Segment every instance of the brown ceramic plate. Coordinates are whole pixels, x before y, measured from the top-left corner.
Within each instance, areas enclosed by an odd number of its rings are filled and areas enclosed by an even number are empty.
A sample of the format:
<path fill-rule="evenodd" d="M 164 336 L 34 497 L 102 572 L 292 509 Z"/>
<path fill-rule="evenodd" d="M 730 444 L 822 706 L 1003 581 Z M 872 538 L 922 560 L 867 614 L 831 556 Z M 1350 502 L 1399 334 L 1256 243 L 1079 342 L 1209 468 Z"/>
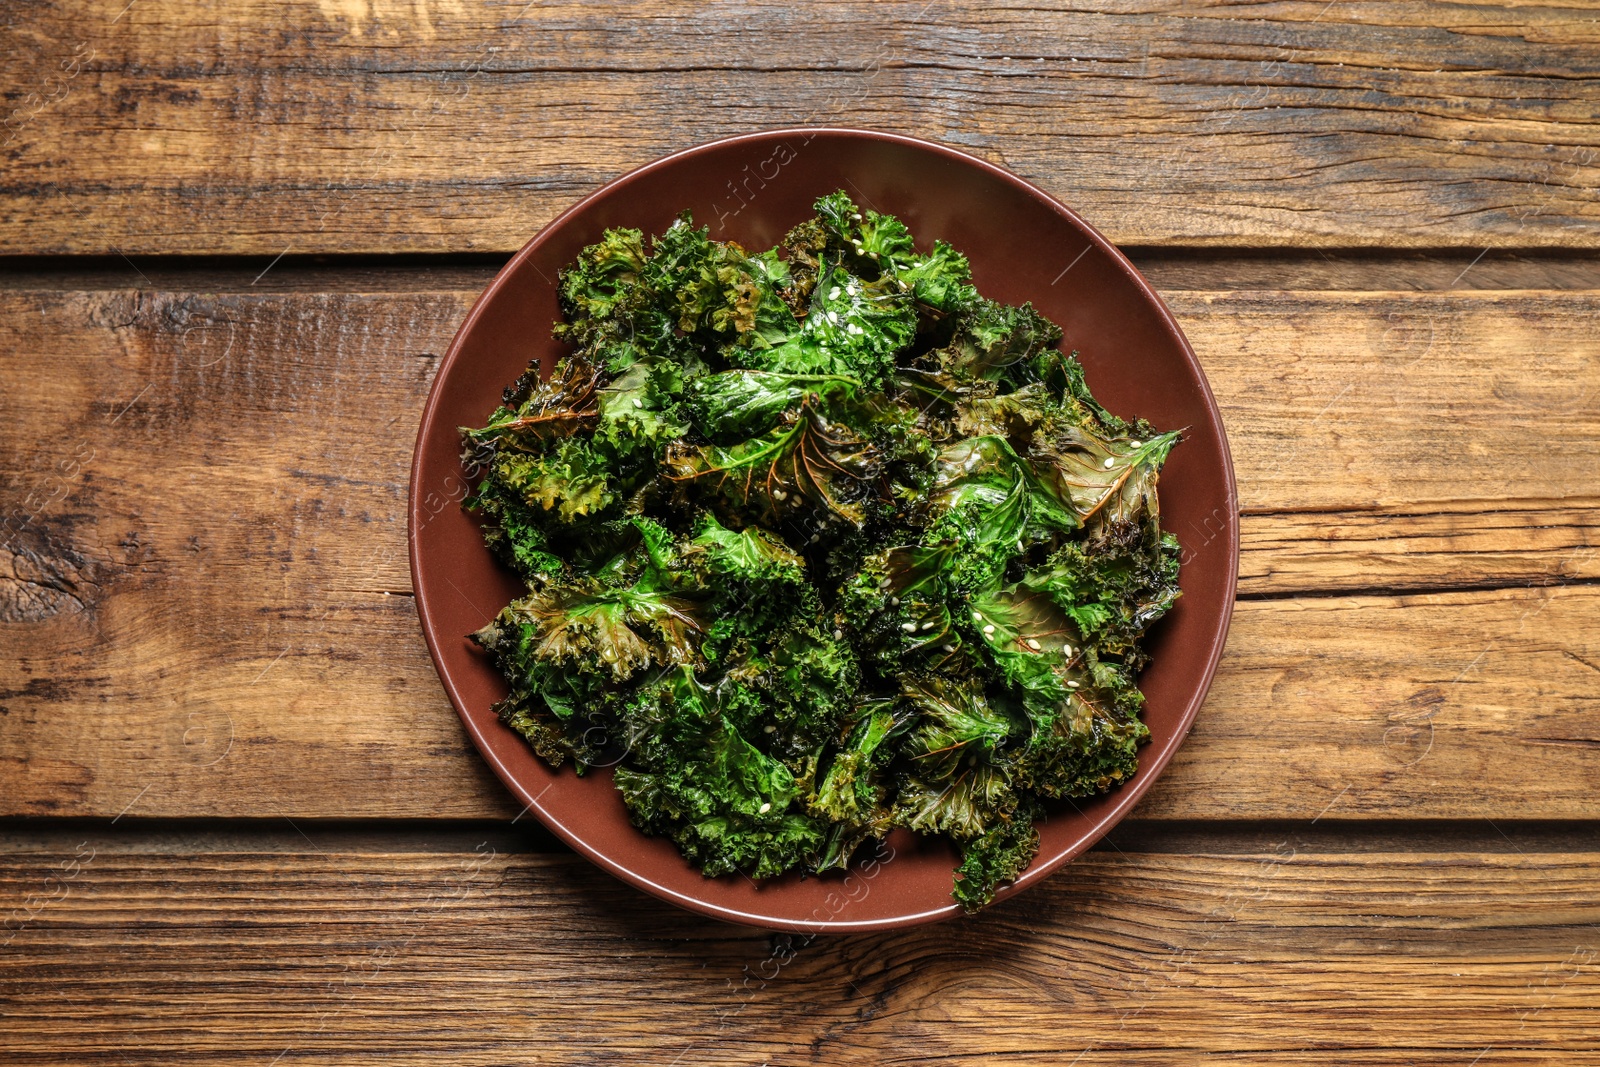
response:
<path fill-rule="evenodd" d="M 1095 396 L 1113 412 L 1188 431 L 1164 468 L 1160 488 L 1163 523 L 1182 542 L 1181 601 L 1149 638 L 1153 662 L 1140 678 L 1152 740 L 1142 751 L 1137 777 L 1108 795 L 1054 812 L 1042 826 L 1040 855 L 1003 897 L 1037 882 L 1093 844 L 1137 802 L 1172 757 L 1201 705 L 1223 648 L 1235 592 L 1237 536 L 1234 477 L 1221 419 L 1201 368 L 1164 304 L 1123 255 L 1073 212 L 1013 174 L 952 149 L 900 136 L 842 129 L 792 129 L 735 137 L 674 154 L 619 178 L 561 214 L 513 258 L 476 302 L 444 358 L 422 417 L 410 485 L 410 551 L 417 606 L 428 645 L 448 694 L 479 750 L 507 786 L 557 835 L 612 874 L 678 905 L 726 920 L 797 932 L 877 929 L 926 923 L 959 913 L 950 895 L 955 857 L 949 846 L 897 832 L 875 860 L 847 875 L 780 878 L 760 885 L 738 875 L 707 879 L 686 863 L 670 842 L 634 830 L 607 770 L 585 777 L 550 770 L 489 709 L 507 691 L 501 677 L 467 638 L 522 589 L 483 546 L 475 518 L 463 511 L 458 426 L 482 424 L 504 389 L 535 357 L 548 369 L 562 348 L 550 338 L 558 313 L 554 284 L 558 271 L 610 226 L 660 233 L 686 208 L 718 238 L 765 249 L 810 214 L 814 199 L 842 187 L 861 204 L 902 217 L 923 247 L 941 237 L 970 258 L 979 291 L 1005 303 L 1031 302 L 1065 329 L 1064 349 L 1077 349 Z"/>

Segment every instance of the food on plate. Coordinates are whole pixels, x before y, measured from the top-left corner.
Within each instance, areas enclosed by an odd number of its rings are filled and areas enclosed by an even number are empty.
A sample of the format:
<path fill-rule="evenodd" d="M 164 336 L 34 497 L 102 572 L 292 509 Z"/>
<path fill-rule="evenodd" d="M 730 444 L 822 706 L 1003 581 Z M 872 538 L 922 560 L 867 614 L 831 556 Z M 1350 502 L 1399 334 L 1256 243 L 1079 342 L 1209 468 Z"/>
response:
<path fill-rule="evenodd" d="M 943 241 L 920 253 L 904 224 L 834 193 L 767 252 L 713 240 L 686 216 L 648 242 L 638 230 L 611 229 L 560 275 L 557 337 L 571 348 L 547 376 L 531 365 L 483 426 L 463 430 L 465 465 L 481 478 L 467 504 L 481 515 L 485 541 L 528 587 L 475 635 L 511 687 L 495 710 L 553 767 L 610 768 L 635 826 L 669 838 L 706 875 L 828 872 L 895 828 L 948 837 L 960 852 L 952 893 L 970 911 L 1027 868 L 1039 846 L 1035 825 L 1052 802 L 1100 794 L 1133 776 L 1146 730 L 1136 678 L 1147 659 L 1141 639 L 1178 598 L 1178 543 L 1159 527 L 1157 475 L 1179 435 L 1115 416 L 1095 402 L 1076 357 L 1061 350 L 1062 330 L 1029 305 L 1005 306 L 979 294 L 964 256 Z"/>

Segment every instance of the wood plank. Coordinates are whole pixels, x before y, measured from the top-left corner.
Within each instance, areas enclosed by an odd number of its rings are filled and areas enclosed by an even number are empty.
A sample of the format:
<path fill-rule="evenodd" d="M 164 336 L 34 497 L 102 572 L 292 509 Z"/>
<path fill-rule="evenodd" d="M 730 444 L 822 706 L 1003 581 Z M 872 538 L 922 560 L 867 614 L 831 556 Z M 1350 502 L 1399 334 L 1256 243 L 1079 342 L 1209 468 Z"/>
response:
<path fill-rule="evenodd" d="M 1390 508 L 1452 508 L 1461 501 L 1600 500 L 1600 345 L 1589 326 L 1600 307 L 1600 292 L 1178 292 L 1168 299 L 1204 363 L 1228 423 L 1245 512 Z M 316 397 L 320 405 L 342 405 L 343 393 L 369 395 L 384 420 L 414 419 L 435 360 L 476 294 L 470 291 L 329 294 L 119 290 L 0 290 L 0 307 L 8 311 L 7 340 L 21 375 L 57 375 L 74 366 L 77 386 L 52 388 L 54 411 L 9 398 L 34 424 L 16 438 L 62 440 L 82 414 L 115 416 L 125 404 L 141 432 L 173 432 L 169 417 L 196 391 L 306 423 L 295 432 L 327 434 L 320 411 L 284 411 L 291 396 Z M 420 358 L 430 371 L 395 376 L 392 363 L 373 360 L 397 350 Z M 222 375 L 242 373 L 260 387 L 236 396 L 224 387 Z M 397 421 L 387 443 L 409 451 L 411 427 Z M 43 453 L 11 476 L 26 479 L 51 465 Z M 261 351 L 295 351 L 292 361 L 263 360 Z M 393 344 L 376 346 L 371 333 L 380 329 Z"/>
<path fill-rule="evenodd" d="M 1600 579 L 1600 503 L 1509 501 L 1490 510 L 1468 503 L 1461 510 L 1420 513 L 1393 511 L 1246 514 L 1241 523 L 1240 595 L 1260 597 L 1335 591 L 1423 591 L 1429 589 L 1553 585 L 1569 581 Z"/>
<path fill-rule="evenodd" d="M 5 553 L 0 554 L 0 639 L 13 654 L 0 663 L 0 814 L 507 817 L 516 811 L 465 742 L 419 641 L 403 550 L 407 462 L 425 389 L 471 293 L 234 294 L 9 290 L 0 294 L 0 334 L 16 387 L 0 396 Z M 1177 764 L 1140 810 L 1160 818 L 1311 818 L 1336 801 L 1331 816 L 1577 819 L 1596 816 L 1593 718 L 1598 606 L 1595 504 L 1600 501 L 1600 414 L 1587 400 L 1599 374 L 1589 329 L 1600 295 L 1579 294 L 1182 294 L 1173 301 L 1201 352 L 1229 420 L 1246 508 L 1245 593 L 1232 639 L 1213 697 Z M 1497 370 L 1509 360 L 1562 373 L 1557 387 L 1524 389 Z M 1458 594 L 1280 599 L 1301 594 L 1475 588 Z M 1421 321 L 1438 325 L 1432 347 L 1407 341 Z"/>
<path fill-rule="evenodd" d="M 1315 598 L 1241 602 L 1210 698 L 1169 770 L 1138 807 L 1141 816 L 1155 818 L 1593 818 L 1600 814 L 1600 773 L 1592 754 L 1600 739 L 1600 637 L 1592 623 L 1600 614 L 1600 587 L 1571 586 L 1412 596 Z"/>
<path fill-rule="evenodd" d="M 803 17 L 782 0 L 682 8 L 666 3 L 344 3 L 331 0 L 190 5 L 174 0 L 59 0 L 12 17 L 5 61 L 5 177 L 0 182 L 0 249 L 8 253 L 279 253 L 514 250 L 566 204 L 617 174 L 677 148 L 754 128 L 823 122 L 888 129 L 945 141 L 1007 165 L 1067 200 L 1119 242 L 1158 245 L 1460 248 L 1600 246 L 1600 209 L 1592 195 L 1600 140 L 1589 82 L 1600 67 L 1587 8 L 1313 1 L 1210 5 L 1047 2 L 1008 6 L 955 0 L 829 3 L 825 17 Z"/>
<path fill-rule="evenodd" d="M 1093 852 L 1032 892 L 972 919 L 907 932 L 814 939 L 712 924 L 640 895 L 576 858 L 482 850 L 418 853 L 220 853 L 102 848 L 87 842 L 64 851 L 11 853 L 0 867 L 0 915 L 10 915 L 0 967 L 0 1042 L 11 1064 L 279 1063 L 376 1059 L 397 1063 L 735 1063 L 1186 1064 L 1208 1055 L 1266 1064 L 1600 1063 L 1600 951 L 1594 944 L 1596 859 L 1591 853 L 1320 853 L 1282 843 L 1256 853 L 1224 855 Z"/>
<path fill-rule="evenodd" d="M 1418 510 L 1413 504 L 1516 499 L 1551 501 L 1600 498 L 1600 341 L 1581 320 L 1600 308 L 1600 293 L 1287 293 L 1171 293 L 1170 304 L 1205 367 L 1225 417 L 1245 510 L 1330 510 L 1360 506 Z"/>

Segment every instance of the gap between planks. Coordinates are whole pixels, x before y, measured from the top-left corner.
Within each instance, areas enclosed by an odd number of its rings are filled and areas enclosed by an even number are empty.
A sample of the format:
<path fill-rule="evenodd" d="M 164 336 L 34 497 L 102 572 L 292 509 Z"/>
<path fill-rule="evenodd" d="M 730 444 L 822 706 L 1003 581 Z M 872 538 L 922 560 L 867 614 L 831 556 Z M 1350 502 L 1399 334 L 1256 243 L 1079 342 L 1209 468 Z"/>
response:
<path fill-rule="evenodd" d="M 472 854 L 488 844 L 501 854 L 571 854 L 571 850 L 533 818 L 513 820 L 408 817 L 386 819 L 288 818 L 91 818 L 33 817 L 0 819 L 0 855 L 26 866 L 26 856 L 70 852 L 83 843 L 104 854 Z M 1518 855 L 1600 853 L 1600 820 L 1514 820 L 1467 819 L 1390 821 L 1328 818 L 1305 820 L 1145 819 L 1134 816 L 1118 824 L 1090 850 L 1096 852 L 1190 855 L 1254 855 L 1292 848 L 1299 853 L 1337 855 L 1379 853 Z"/>
<path fill-rule="evenodd" d="M 1404 250 L 1264 248 L 1237 250 L 1127 246 L 1121 249 L 1158 290 L 1306 290 L 1392 291 L 1567 290 L 1600 289 L 1600 250 L 1491 249 L 1480 257 L 1456 249 Z M 344 293 L 482 290 L 510 257 L 500 253 L 286 256 L 0 256 L 0 289 L 81 291 L 135 288 L 227 293 L 310 292 Z"/>

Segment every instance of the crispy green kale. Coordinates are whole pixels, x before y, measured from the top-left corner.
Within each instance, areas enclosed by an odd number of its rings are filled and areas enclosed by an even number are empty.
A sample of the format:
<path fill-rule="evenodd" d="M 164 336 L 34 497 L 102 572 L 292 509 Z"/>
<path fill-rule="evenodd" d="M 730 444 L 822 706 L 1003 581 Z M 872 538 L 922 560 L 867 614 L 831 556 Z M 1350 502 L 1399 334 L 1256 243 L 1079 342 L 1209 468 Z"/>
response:
<path fill-rule="evenodd" d="M 1156 478 L 1178 435 L 1116 417 L 1095 402 L 1059 328 L 1029 305 L 1005 306 L 978 295 L 967 259 L 942 241 L 923 254 L 899 219 L 858 208 L 843 192 L 829 195 L 772 250 L 754 255 L 683 218 L 649 243 L 638 230 L 610 230 L 560 275 L 557 337 L 571 348 L 548 375 L 531 365 L 481 427 L 463 429 L 463 463 L 480 478 L 467 504 L 481 516 L 484 539 L 528 589 L 474 636 L 510 685 L 496 711 L 552 766 L 608 767 L 638 828 L 670 838 L 706 875 L 845 869 L 859 849 L 897 829 L 946 836 L 961 852 L 952 895 L 975 910 L 1028 867 L 1050 802 L 1100 794 L 1131 778 L 1147 735 L 1136 677 L 1147 660 L 1142 639 L 1178 598 L 1178 543 L 1160 529 Z"/>

